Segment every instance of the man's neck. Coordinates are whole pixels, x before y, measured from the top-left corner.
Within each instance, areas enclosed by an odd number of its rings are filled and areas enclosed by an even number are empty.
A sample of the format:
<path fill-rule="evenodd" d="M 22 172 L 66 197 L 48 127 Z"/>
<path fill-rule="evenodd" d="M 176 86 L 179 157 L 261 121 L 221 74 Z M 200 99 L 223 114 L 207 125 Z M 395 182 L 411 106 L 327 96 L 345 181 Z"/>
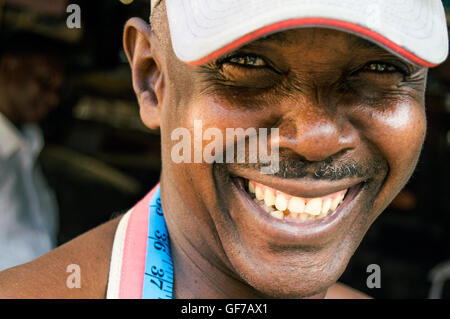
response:
<path fill-rule="evenodd" d="M 172 241 L 171 243 L 173 263 L 175 271 L 174 298 L 193 298 L 198 299 L 205 298 L 209 299 L 236 298 L 263 298 L 265 297 L 243 282 L 235 278 L 215 262 L 212 262 L 200 254 L 198 250 L 190 245 L 182 242 Z"/>

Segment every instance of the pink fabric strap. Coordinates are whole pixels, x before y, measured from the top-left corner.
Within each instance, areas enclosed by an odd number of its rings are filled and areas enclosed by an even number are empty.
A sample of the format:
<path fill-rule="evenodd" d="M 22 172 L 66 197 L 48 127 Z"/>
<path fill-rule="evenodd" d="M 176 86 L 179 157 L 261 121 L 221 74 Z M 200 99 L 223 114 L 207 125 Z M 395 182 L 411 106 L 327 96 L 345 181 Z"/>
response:
<path fill-rule="evenodd" d="M 138 299 L 142 298 L 142 293 L 145 268 L 145 263 L 147 244 L 148 231 L 149 213 L 149 203 L 159 184 L 151 190 L 133 209 L 128 222 L 124 243 L 122 265 L 119 287 L 119 299 Z"/>

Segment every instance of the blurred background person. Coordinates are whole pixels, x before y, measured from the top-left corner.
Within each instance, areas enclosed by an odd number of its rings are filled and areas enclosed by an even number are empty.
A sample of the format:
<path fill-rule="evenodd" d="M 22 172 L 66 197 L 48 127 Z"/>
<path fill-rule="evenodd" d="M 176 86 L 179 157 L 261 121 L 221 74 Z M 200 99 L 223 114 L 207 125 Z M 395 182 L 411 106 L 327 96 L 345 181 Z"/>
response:
<path fill-rule="evenodd" d="M 7 40 L 7 45 L 3 45 L 0 54 L 0 270 L 32 260 L 56 247 L 56 240 L 58 221 L 57 204 L 54 195 L 41 171 L 38 161 L 38 157 L 44 145 L 43 135 L 38 125 L 47 115 L 49 111 L 59 105 L 59 94 L 63 81 L 63 64 L 50 40 L 27 34 L 15 34 Z"/>

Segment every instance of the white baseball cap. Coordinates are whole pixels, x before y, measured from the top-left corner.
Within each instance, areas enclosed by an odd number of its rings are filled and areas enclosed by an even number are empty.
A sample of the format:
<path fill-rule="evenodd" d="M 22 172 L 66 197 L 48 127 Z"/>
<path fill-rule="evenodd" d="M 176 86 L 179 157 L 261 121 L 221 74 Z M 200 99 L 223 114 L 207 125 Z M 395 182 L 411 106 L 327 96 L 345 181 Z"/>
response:
<path fill-rule="evenodd" d="M 354 34 L 376 43 L 391 52 L 409 61 L 425 67 L 435 67 L 447 58 L 449 46 L 445 13 L 441 0 L 165 0 L 173 49 L 179 59 L 190 65 L 201 65 L 217 58 L 247 43 L 272 33 L 299 27 L 320 27 L 336 29 Z M 162 0 L 151 0 L 151 9 L 155 8 Z"/>

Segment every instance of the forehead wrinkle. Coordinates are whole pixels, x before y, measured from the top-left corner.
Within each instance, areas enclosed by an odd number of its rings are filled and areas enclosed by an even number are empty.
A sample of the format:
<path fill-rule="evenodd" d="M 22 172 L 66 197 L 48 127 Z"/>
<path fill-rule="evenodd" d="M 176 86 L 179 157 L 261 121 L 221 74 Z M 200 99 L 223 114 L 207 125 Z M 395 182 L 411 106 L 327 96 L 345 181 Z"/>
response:
<path fill-rule="evenodd" d="M 304 43 L 305 38 L 302 34 L 301 39 L 297 38 L 299 34 L 298 31 L 308 30 L 307 34 L 313 34 L 313 36 L 306 40 L 309 42 L 313 41 L 316 37 L 319 30 L 330 31 L 337 31 L 342 34 L 351 35 L 346 32 L 324 27 L 298 27 L 296 28 L 291 28 L 277 31 L 261 37 L 246 44 L 245 46 L 255 46 L 270 45 L 291 46 L 296 45 L 300 43 Z M 356 39 L 363 40 L 359 38 L 355 37 Z"/>
<path fill-rule="evenodd" d="M 290 29 L 292 30 L 280 30 L 276 32 L 266 35 L 254 41 L 249 43 L 250 44 L 262 45 L 267 44 L 275 44 L 283 46 L 292 45 L 294 45 L 298 43 L 298 41 L 294 41 L 289 35 L 295 30 Z"/>
<path fill-rule="evenodd" d="M 377 44 L 364 38 L 356 36 L 351 36 L 350 39 L 350 44 L 349 44 L 352 48 L 359 49 L 374 49 L 386 51 L 384 49 Z"/>

